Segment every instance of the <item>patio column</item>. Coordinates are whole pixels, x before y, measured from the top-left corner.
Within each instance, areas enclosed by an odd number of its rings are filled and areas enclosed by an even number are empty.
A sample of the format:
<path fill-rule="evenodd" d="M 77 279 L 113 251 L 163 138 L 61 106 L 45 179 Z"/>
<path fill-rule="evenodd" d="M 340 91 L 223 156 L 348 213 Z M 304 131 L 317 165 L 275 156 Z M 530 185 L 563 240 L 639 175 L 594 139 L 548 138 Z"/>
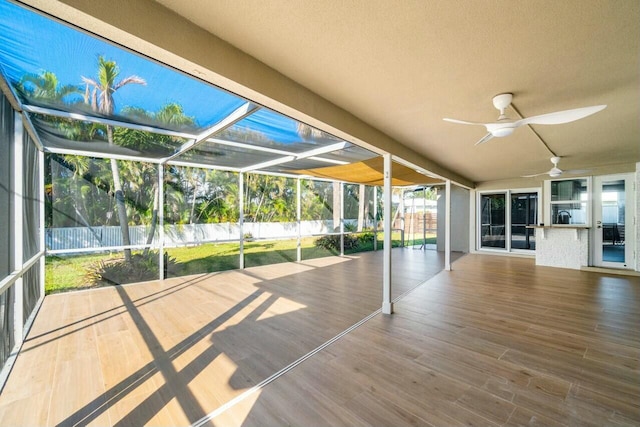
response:
<path fill-rule="evenodd" d="M 340 189 L 339 194 L 340 192 L 340 256 L 344 256 L 344 230 L 345 232 L 344 225 L 344 183 L 340 181 Z"/>
<path fill-rule="evenodd" d="M 159 254 L 159 280 L 165 280 L 165 269 L 166 267 L 164 257 L 164 185 L 164 164 L 158 164 L 158 197 L 157 218 Z"/>
<path fill-rule="evenodd" d="M 46 251 L 45 228 L 45 165 L 45 159 L 44 152 L 39 149 L 38 154 L 39 172 L 38 170 L 39 178 L 39 231 L 39 242 L 38 251 L 43 253 L 39 261 L 40 289 L 41 298 L 44 298 L 45 292 L 45 263 L 46 259 L 44 255 Z"/>
<path fill-rule="evenodd" d="M 445 266 L 445 270 L 450 271 L 451 269 L 451 180 L 446 180 L 445 203 Z"/>
<path fill-rule="evenodd" d="M 243 230 L 244 220 L 244 172 L 239 172 L 238 196 L 239 204 L 239 236 L 240 240 L 239 247 L 239 269 L 244 269 L 244 234 Z"/>
<path fill-rule="evenodd" d="M 374 185 L 373 190 L 373 222 L 374 244 L 374 251 L 378 250 L 377 240 L 378 228 L 378 224 L 377 219 L 378 213 L 377 209 L 378 205 L 378 187 Z"/>
<path fill-rule="evenodd" d="M 383 260 L 383 290 L 382 313 L 389 314 L 393 314 L 393 303 L 391 302 L 392 288 L 391 256 L 392 242 L 392 184 L 392 158 L 389 152 L 384 155 L 384 192 L 383 196 L 384 206 L 384 237 Z"/>
<path fill-rule="evenodd" d="M 24 196 L 23 175 L 24 171 L 23 148 L 23 125 L 20 113 L 14 113 L 14 127 L 13 190 L 13 241 L 13 264 L 11 268 L 13 272 L 22 270 L 23 266 L 23 200 Z M 13 286 L 14 290 L 13 297 L 13 328 L 15 348 L 19 348 L 23 340 L 24 327 L 23 314 L 23 278 L 22 276 L 15 281 Z"/>
<path fill-rule="evenodd" d="M 296 182 L 297 187 L 296 202 L 296 209 L 297 231 L 297 262 L 301 262 L 301 179 L 297 177 Z"/>

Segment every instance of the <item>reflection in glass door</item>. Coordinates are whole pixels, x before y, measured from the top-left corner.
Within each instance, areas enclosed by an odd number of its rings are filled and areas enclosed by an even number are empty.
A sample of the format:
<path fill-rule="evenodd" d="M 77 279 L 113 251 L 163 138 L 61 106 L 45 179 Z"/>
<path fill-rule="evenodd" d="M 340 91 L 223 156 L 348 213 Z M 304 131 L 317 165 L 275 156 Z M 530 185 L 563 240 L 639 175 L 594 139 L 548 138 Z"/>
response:
<path fill-rule="evenodd" d="M 538 193 L 511 193 L 511 249 L 535 250 L 535 229 L 526 227 L 537 224 L 537 220 L 538 204 L 537 205 Z"/>
<path fill-rule="evenodd" d="M 594 215 L 595 223 L 595 233 L 594 264 L 598 266 L 626 268 L 631 256 L 631 248 L 626 238 L 632 227 L 629 223 L 626 208 L 633 205 L 633 200 L 628 200 L 634 196 L 630 190 L 631 178 L 623 176 L 596 177 L 594 201 L 596 202 Z"/>

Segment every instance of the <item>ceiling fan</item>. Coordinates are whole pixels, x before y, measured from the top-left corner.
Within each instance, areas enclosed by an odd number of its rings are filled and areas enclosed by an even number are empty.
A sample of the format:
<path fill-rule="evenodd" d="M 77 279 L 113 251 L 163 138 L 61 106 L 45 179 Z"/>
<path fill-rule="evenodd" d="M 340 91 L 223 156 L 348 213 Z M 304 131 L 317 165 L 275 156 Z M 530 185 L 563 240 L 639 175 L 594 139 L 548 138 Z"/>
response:
<path fill-rule="evenodd" d="M 568 170 L 564 171 L 558 168 L 558 164 L 561 158 L 557 156 L 549 158 L 553 166 L 549 171 L 536 174 L 521 176 L 526 178 L 530 177 L 534 177 L 546 174 L 553 178 L 560 177 L 563 173 L 574 174 L 582 174 L 590 172 L 590 170 Z"/>
<path fill-rule="evenodd" d="M 479 125 L 484 126 L 489 132 L 474 145 L 478 145 L 486 142 L 495 137 L 504 137 L 512 134 L 515 129 L 521 126 L 531 124 L 537 124 L 546 125 L 567 123 L 581 119 L 604 109 L 607 105 L 600 105 L 561 111 L 515 120 L 509 119 L 505 114 L 505 109 L 510 106 L 514 95 L 510 93 L 505 93 L 494 96 L 493 100 L 493 106 L 501 112 L 497 121 L 493 123 L 482 123 L 472 122 L 448 118 L 444 118 L 443 120 L 454 123 L 472 125 Z"/>

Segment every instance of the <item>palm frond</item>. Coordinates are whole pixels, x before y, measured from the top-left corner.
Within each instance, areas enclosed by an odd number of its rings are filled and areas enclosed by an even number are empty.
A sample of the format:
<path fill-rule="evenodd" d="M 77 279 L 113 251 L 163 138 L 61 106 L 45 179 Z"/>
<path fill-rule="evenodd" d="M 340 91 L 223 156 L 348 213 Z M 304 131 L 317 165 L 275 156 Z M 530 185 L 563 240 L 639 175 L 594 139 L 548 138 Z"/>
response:
<path fill-rule="evenodd" d="M 142 78 L 138 76 L 133 75 L 127 77 L 123 79 L 113 86 L 112 91 L 114 92 L 121 88 L 122 87 L 128 84 L 137 84 L 146 85 L 146 81 Z"/>

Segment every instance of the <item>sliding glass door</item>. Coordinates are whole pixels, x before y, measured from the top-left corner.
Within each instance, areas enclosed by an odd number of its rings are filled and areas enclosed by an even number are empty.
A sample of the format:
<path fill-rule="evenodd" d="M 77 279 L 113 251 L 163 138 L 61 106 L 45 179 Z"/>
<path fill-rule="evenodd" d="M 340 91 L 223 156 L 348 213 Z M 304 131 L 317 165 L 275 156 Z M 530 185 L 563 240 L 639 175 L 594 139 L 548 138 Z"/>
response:
<path fill-rule="evenodd" d="M 479 248 L 484 249 L 489 249 L 509 251 L 535 251 L 535 230 L 527 227 L 538 223 L 538 204 L 539 196 L 537 191 L 500 191 L 502 192 L 484 193 L 480 194 L 479 201 L 480 206 L 479 229 Z"/>

